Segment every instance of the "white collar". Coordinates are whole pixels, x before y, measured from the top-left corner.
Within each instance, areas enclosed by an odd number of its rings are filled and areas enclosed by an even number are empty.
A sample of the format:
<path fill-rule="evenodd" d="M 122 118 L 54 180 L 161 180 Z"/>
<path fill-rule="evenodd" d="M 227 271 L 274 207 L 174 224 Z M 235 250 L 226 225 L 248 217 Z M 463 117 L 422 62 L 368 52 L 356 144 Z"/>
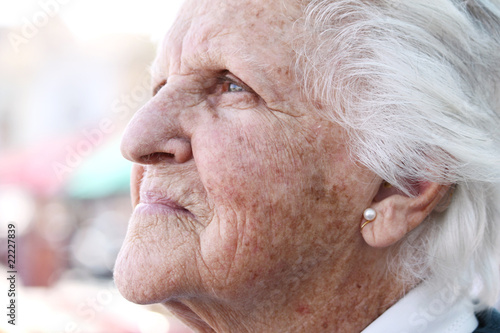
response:
<path fill-rule="evenodd" d="M 447 332 L 460 333 L 471 333 L 477 328 L 478 324 L 477 320 L 474 314 L 474 308 L 471 300 L 467 298 L 463 298 L 456 300 L 450 290 L 442 290 L 434 293 L 430 288 L 421 285 L 412 290 L 367 327 L 360 333 L 415 333 L 419 332 L 432 333 L 443 333 Z"/>

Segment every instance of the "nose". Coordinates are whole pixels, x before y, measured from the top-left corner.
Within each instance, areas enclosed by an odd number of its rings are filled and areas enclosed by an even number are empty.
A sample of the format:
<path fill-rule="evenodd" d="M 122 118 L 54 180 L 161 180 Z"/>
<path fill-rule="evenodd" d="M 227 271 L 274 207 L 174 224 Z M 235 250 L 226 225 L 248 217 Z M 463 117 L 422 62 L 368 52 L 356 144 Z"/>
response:
<path fill-rule="evenodd" d="M 180 98 L 166 92 L 161 94 L 159 93 L 141 108 L 134 116 L 128 125 L 123 136 L 121 144 L 121 151 L 123 156 L 129 160 L 136 163 L 145 165 L 150 164 L 156 164 L 161 162 L 172 163 L 184 163 L 188 161 L 192 158 L 192 154 L 190 136 L 182 125 L 180 117 L 185 107 L 183 107 Z"/>

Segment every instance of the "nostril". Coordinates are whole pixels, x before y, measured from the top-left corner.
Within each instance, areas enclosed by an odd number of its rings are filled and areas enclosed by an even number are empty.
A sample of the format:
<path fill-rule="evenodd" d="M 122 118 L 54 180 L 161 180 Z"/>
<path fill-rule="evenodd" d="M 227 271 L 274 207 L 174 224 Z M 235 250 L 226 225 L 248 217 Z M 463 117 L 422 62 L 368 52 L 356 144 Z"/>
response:
<path fill-rule="evenodd" d="M 170 153 L 158 152 L 147 155 L 141 156 L 139 161 L 143 164 L 154 164 L 159 163 L 165 161 L 170 161 L 174 159 L 175 155 Z"/>

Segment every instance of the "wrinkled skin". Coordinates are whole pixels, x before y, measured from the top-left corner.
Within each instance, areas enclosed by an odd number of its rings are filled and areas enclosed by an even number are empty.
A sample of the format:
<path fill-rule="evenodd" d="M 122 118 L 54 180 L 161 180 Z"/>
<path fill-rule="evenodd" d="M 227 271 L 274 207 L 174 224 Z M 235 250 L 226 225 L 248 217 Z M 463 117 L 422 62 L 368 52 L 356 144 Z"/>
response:
<path fill-rule="evenodd" d="M 137 113 L 128 126 L 122 142 L 123 155 L 137 164 L 133 169 L 132 193 L 135 210 L 131 218 L 127 235 L 116 264 L 115 279 L 122 294 L 130 300 L 141 304 L 161 302 L 195 329 L 208 332 L 302 332 L 356 332 L 365 327 L 395 300 L 386 290 L 398 290 L 393 281 L 385 277 L 384 250 L 374 250 L 364 243 L 359 231 L 362 214 L 379 188 L 380 179 L 350 160 L 345 134 L 340 126 L 322 120 L 317 111 L 301 94 L 292 70 L 294 57 L 290 43 L 297 9 L 280 1 L 199 1 L 188 1 L 165 41 L 154 66 L 154 97 Z"/>

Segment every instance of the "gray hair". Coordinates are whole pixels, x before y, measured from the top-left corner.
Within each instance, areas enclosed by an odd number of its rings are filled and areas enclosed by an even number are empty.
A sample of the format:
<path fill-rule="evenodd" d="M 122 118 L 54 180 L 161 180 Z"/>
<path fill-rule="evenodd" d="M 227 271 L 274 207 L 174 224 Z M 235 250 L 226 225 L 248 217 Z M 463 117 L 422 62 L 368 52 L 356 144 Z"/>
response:
<path fill-rule="evenodd" d="M 395 263 L 405 281 L 424 280 L 453 288 L 458 293 L 465 294 L 479 277 L 484 289 L 479 296 L 482 305 L 490 304 L 496 299 L 500 283 L 498 262 L 500 226 L 496 186 L 500 181 L 500 0 L 312 0 L 304 2 L 304 16 L 296 25 L 305 27 L 296 44 L 298 78 L 303 82 L 304 94 L 318 105 L 318 110 L 324 117 L 342 125 L 349 133 L 351 151 L 353 158 L 408 195 L 415 195 L 412 186 L 415 182 L 429 181 L 456 186 L 450 205 L 444 212 L 434 212 L 399 245 Z"/>

